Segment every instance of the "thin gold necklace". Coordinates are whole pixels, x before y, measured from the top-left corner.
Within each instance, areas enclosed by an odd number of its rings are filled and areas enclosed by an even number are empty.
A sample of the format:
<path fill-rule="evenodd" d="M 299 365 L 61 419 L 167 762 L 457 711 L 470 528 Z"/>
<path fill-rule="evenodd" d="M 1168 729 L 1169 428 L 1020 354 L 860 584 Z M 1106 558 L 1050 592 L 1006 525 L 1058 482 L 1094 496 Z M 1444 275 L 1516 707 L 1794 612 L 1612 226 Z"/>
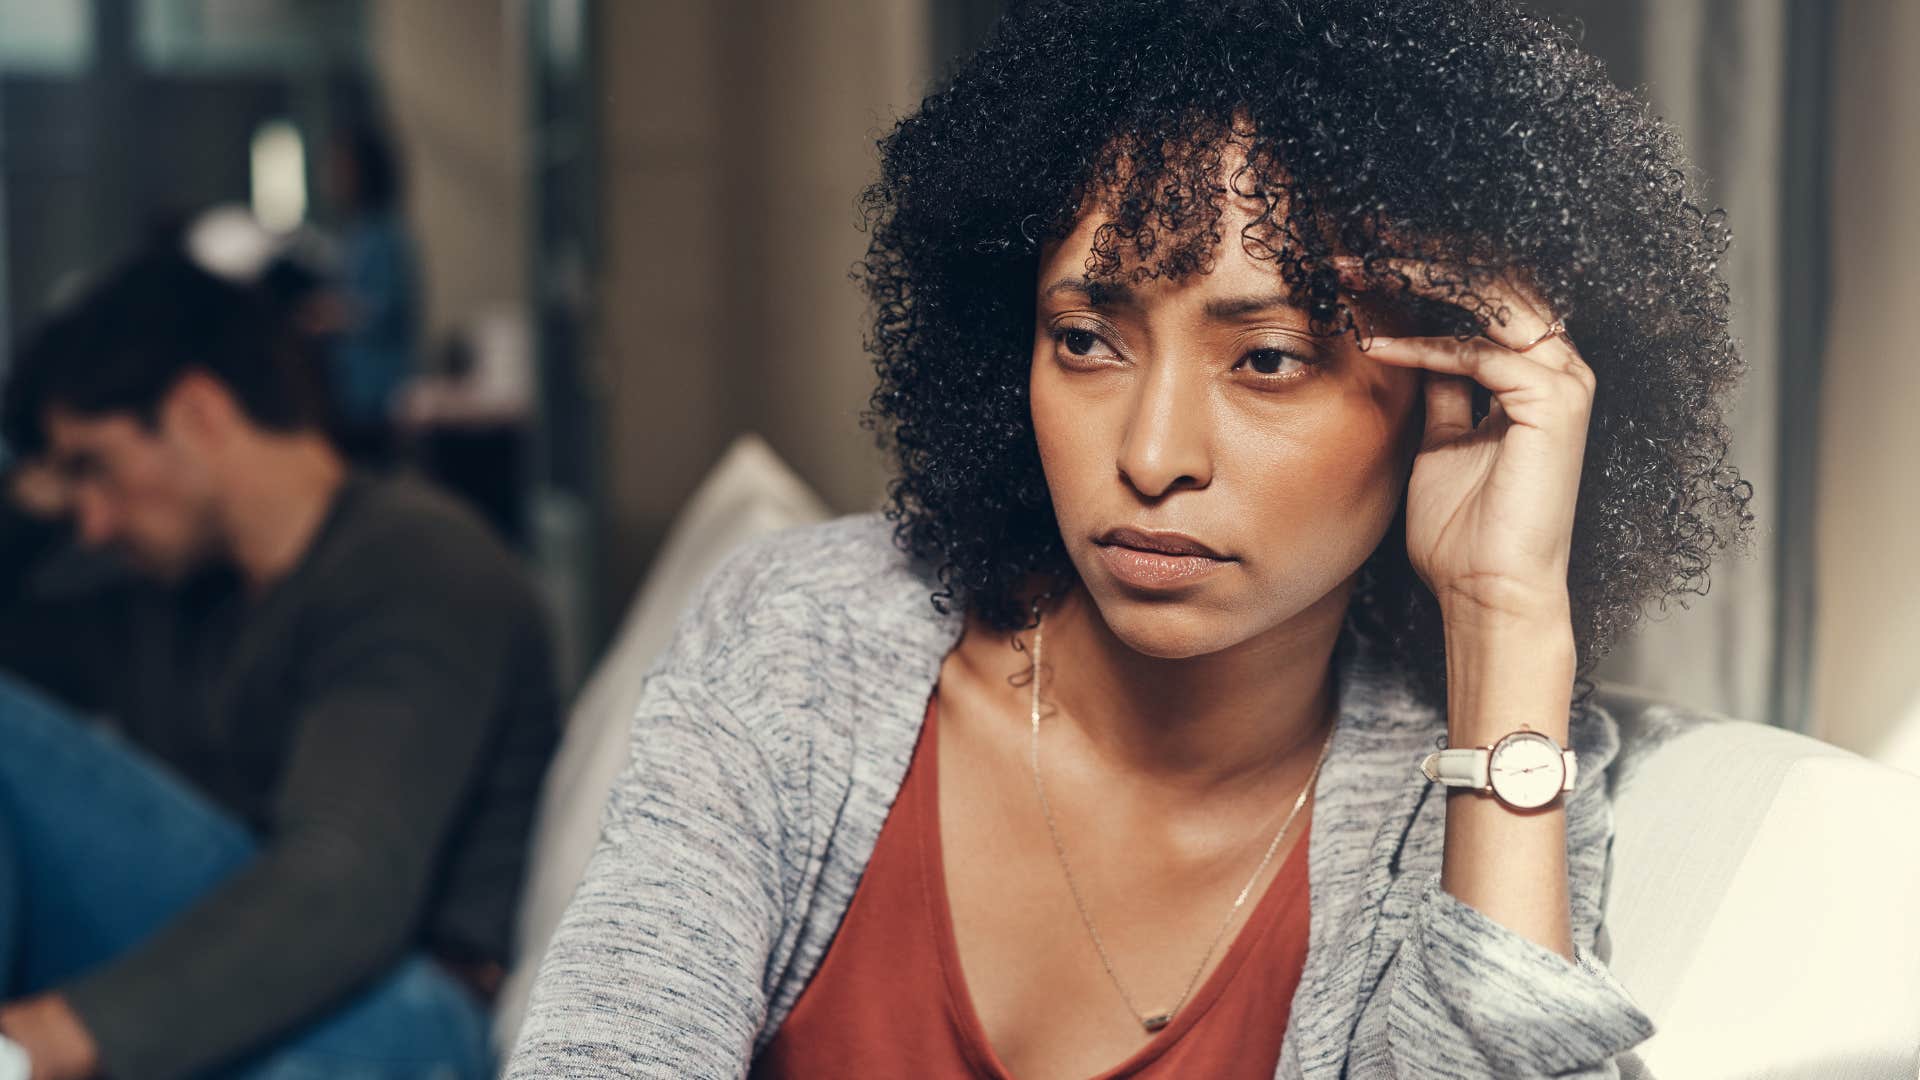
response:
<path fill-rule="evenodd" d="M 1037 607 L 1031 669 L 1032 696 L 1030 758 L 1034 785 L 1061 868 L 1080 915 L 1110 979 L 1125 1005 L 1149 1035 L 1165 1028 L 1189 999 L 1226 931 L 1268 865 L 1306 799 L 1330 747 L 1332 730 L 1325 738 L 1314 767 L 1252 876 L 1240 891 L 1177 1001 L 1166 1011 L 1147 1016 L 1137 1006 L 1118 974 L 1079 888 L 1047 798 L 1039 767 L 1039 672 L 1042 644 L 1039 613 Z"/>

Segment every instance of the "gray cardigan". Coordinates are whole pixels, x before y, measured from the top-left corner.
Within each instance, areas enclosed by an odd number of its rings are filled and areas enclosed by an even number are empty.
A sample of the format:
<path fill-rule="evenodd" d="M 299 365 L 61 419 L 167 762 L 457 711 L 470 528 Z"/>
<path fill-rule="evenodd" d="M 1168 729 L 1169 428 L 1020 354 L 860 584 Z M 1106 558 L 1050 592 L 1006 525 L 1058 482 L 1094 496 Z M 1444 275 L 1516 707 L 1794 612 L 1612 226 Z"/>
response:
<path fill-rule="evenodd" d="M 896 550 L 885 518 L 872 511 L 765 535 L 732 554 L 708 577 L 646 681 L 632 727 L 632 757 L 609 797 L 601 841 L 541 964 L 508 1077 L 742 1077 L 791 1009 L 833 940 L 903 778 L 942 662 L 962 631 L 962 614 L 933 609 L 931 569 Z M 1618 1077 L 1620 1055 L 1652 1034 L 1654 1026 L 1605 966 L 1600 920 L 1613 820 L 1604 775 L 1619 746 L 1615 720 L 1595 706 L 1574 711 L 1569 735 L 1582 767 L 1566 807 L 1576 963 L 1516 933 L 1440 888 L 1445 798 L 1416 768 L 1446 729 L 1444 715 L 1363 645 L 1344 651 L 1339 719 L 1318 783 L 1309 839 L 1311 934 L 1275 1078 Z"/>

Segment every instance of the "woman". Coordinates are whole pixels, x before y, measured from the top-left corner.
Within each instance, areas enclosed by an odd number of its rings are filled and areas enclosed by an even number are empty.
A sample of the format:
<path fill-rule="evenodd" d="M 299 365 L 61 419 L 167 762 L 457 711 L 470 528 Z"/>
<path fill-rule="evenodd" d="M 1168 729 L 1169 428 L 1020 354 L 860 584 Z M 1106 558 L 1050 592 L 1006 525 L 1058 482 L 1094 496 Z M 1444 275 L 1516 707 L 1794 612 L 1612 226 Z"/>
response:
<path fill-rule="evenodd" d="M 1649 601 L 1704 586 L 1708 558 L 1748 528 L 1748 488 L 1727 467 L 1720 403 L 1742 367 L 1727 334 L 1721 223 L 1689 203 L 1674 137 L 1560 33 L 1503 2 L 1035 2 L 1004 18 L 985 47 L 884 139 L 864 281 L 876 305 L 874 424 L 897 460 L 890 510 L 783 532 L 737 553 L 711 578 L 648 682 L 602 843 L 544 962 L 510 1075 L 1081 1077 L 1606 1077 L 1653 1026 L 1596 955 L 1611 821 L 1604 774 L 1619 744 L 1584 675 Z"/>

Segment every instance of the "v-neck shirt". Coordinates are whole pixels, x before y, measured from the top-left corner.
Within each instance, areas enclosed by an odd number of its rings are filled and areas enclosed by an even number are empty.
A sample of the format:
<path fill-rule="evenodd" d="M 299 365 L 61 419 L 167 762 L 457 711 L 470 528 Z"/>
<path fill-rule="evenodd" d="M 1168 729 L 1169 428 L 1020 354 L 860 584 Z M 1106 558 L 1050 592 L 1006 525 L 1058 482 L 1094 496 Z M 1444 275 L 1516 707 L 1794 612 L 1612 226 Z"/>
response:
<path fill-rule="evenodd" d="M 907 773 L 840 930 L 817 972 L 751 1073 L 754 1080 L 802 1080 L 849 1076 L 911 1076 L 928 1080 L 1016 1080 L 993 1049 L 970 997 L 960 962 L 945 880 L 940 833 L 936 686 Z M 1308 945 L 1309 911 L 1305 836 L 1295 842 L 1224 956 L 1172 1021 L 1127 1057 L 1092 1080 L 1135 1080 L 1203 1076 L 1219 1080 L 1271 1080 Z"/>

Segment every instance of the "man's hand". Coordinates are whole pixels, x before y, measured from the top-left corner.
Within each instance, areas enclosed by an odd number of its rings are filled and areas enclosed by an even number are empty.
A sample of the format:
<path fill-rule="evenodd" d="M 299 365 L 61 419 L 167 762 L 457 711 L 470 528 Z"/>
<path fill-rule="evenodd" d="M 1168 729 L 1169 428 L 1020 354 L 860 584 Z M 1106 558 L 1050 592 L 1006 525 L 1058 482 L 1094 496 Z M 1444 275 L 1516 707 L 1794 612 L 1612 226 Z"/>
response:
<path fill-rule="evenodd" d="M 51 467 L 40 461 L 22 461 L 5 475 L 4 480 L 7 495 L 16 506 L 33 517 L 49 520 L 60 518 L 68 513 L 71 505 L 71 494 L 67 481 Z"/>
<path fill-rule="evenodd" d="M 98 1049 L 86 1027 L 61 995 L 51 993 L 23 999 L 0 1006 L 0 1033 L 22 1046 L 31 1061 L 33 1080 L 85 1080 L 96 1075 L 99 1068 Z"/>

